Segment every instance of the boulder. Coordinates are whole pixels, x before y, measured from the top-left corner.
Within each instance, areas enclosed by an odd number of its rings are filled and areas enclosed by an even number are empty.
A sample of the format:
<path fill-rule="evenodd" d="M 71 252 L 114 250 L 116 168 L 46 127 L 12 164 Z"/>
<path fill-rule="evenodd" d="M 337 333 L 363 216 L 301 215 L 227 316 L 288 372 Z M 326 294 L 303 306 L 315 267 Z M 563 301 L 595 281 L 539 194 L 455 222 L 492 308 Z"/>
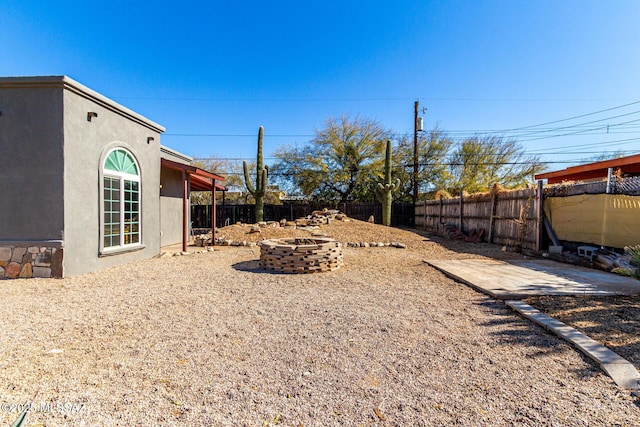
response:
<path fill-rule="evenodd" d="M 0 261 L 10 261 L 12 253 L 12 249 L 9 247 L 0 247 Z"/>
<path fill-rule="evenodd" d="M 13 254 L 11 258 L 12 263 L 13 262 L 21 262 L 23 258 L 27 251 L 27 248 L 22 247 L 18 247 L 13 249 Z"/>
<path fill-rule="evenodd" d="M 47 267 L 33 267 L 33 277 L 36 278 L 50 278 L 51 276 L 51 269 Z"/>
<path fill-rule="evenodd" d="M 5 277 L 10 278 L 18 278 L 19 275 L 21 270 L 21 266 L 19 263 L 15 262 L 9 262 L 5 267 Z"/>

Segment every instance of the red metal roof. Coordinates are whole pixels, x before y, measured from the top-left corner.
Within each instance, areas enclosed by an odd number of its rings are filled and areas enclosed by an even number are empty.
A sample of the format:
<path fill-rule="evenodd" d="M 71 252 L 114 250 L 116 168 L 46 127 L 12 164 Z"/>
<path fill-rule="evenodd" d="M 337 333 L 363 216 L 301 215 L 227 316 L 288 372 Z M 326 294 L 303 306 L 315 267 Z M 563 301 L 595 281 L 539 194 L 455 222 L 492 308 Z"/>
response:
<path fill-rule="evenodd" d="M 600 178 L 606 178 L 608 173 L 608 169 L 612 168 L 619 171 L 624 174 L 631 174 L 635 175 L 640 174 L 640 154 L 625 157 L 590 163 L 582 165 L 570 167 L 562 170 L 537 174 L 535 175 L 535 179 L 547 179 L 549 184 L 560 183 L 564 181 L 579 181 L 592 180 Z"/>
<path fill-rule="evenodd" d="M 203 177 L 197 174 L 190 174 L 190 185 L 192 191 L 212 191 L 211 180 Z M 225 191 L 227 189 L 225 187 L 220 185 L 216 183 L 215 186 L 217 190 Z"/>
<path fill-rule="evenodd" d="M 225 178 L 194 166 L 188 165 L 163 158 L 161 158 L 161 166 L 164 167 L 177 170 L 183 170 L 190 175 L 191 191 L 212 191 L 212 181 L 224 181 Z M 215 185 L 216 190 L 226 190 L 226 188 L 218 184 Z"/>

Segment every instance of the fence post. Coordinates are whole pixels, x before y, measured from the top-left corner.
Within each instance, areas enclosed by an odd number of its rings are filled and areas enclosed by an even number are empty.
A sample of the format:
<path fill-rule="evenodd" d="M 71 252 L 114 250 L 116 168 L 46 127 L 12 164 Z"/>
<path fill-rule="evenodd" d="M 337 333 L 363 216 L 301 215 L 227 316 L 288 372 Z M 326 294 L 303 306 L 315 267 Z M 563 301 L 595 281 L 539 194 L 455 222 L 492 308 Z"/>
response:
<path fill-rule="evenodd" d="M 497 193 L 495 190 L 492 194 L 490 214 L 489 225 L 488 235 L 488 239 L 487 239 L 490 244 L 493 242 L 494 227 L 495 219 L 495 213 L 497 201 Z"/>
<path fill-rule="evenodd" d="M 611 168 L 608 168 L 607 178 L 606 191 L 605 189 L 606 194 L 608 194 L 612 193 L 612 184 L 614 179 L 615 179 L 613 175 L 613 168 L 609 167 Z"/>
<path fill-rule="evenodd" d="M 543 238 L 543 232 L 542 228 L 543 224 L 543 205 L 544 201 L 543 188 L 542 180 L 538 180 L 537 191 L 536 221 L 536 243 L 535 250 L 540 252 Z"/>
<path fill-rule="evenodd" d="M 459 215 L 460 231 L 463 231 L 463 192 L 462 189 L 460 193 L 459 206 Z"/>
<path fill-rule="evenodd" d="M 426 231 L 427 227 L 426 223 L 427 219 L 427 198 L 425 194 L 424 206 L 424 210 L 423 227 L 423 231 Z"/>

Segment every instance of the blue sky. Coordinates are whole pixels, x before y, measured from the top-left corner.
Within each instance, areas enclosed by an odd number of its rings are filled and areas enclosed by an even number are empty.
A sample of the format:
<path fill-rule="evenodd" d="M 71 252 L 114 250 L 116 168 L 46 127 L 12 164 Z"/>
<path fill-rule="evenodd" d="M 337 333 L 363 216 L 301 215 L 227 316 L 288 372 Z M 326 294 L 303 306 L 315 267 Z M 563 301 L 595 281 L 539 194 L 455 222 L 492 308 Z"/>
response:
<path fill-rule="evenodd" d="M 516 137 L 528 152 L 539 154 L 552 171 L 606 152 L 621 150 L 640 153 L 640 102 L 640 58 L 640 4 L 637 0 L 595 1 L 585 0 L 397 1 L 207 1 L 165 2 L 0 0 L 0 75 L 66 75 L 166 127 L 161 143 L 195 157 L 255 158 L 257 126 L 264 125 L 266 156 L 282 145 L 304 144 L 329 118 L 344 114 L 375 119 L 398 134 L 413 133 L 413 101 L 429 109 L 424 116 L 426 129 L 437 125 L 456 139 L 488 131 L 507 137 Z M 585 115 L 573 120 L 558 120 Z"/>

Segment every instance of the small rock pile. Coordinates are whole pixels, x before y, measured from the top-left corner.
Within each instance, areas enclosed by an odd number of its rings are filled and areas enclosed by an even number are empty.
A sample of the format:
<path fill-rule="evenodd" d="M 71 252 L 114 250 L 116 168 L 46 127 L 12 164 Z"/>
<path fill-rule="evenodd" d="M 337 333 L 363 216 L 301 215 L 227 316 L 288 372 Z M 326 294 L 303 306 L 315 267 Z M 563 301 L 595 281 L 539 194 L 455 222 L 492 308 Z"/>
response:
<path fill-rule="evenodd" d="M 179 251 L 175 252 L 162 252 L 155 257 L 158 258 L 167 258 L 177 256 L 188 256 L 194 254 L 201 254 L 210 252 L 214 252 L 214 251 L 213 247 L 208 247 L 208 248 L 192 252 Z"/>
<path fill-rule="evenodd" d="M 336 220 L 348 222 L 349 220 L 346 214 L 342 213 L 338 210 L 324 208 L 323 210 L 314 211 L 309 215 L 303 218 L 300 218 L 295 221 L 296 226 L 319 226 L 325 224 L 329 224 L 332 220 Z"/>
<path fill-rule="evenodd" d="M 309 215 L 297 219 L 293 221 L 282 219 L 279 221 L 262 221 L 255 224 L 244 224 L 239 222 L 235 224 L 248 227 L 247 234 L 260 233 L 262 229 L 268 228 L 302 229 L 310 232 L 311 235 L 320 236 L 325 235 L 317 228 L 321 225 L 329 224 L 334 220 L 348 222 L 351 220 L 346 215 L 338 210 L 323 208 L 325 209 L 314 211 Z M 255 246 L 254 242 L 228 240 L 225 236 L 217 236 L 215 244 L 227 246 Z M 212 237 L 211 232 L 199 235 L 195 237 L 195 245 L 203 247 L 212 245 Z"/>
<path fill-rule="evenodd" d="M 254 224 L 236 223 L 234 227 L 241 227 L 246 237 L 240 237 L 237 231 L 231 232 L 231 236 L 225 236 L 225 229 L 216 232 L 216 238 L 215 245 L 226 246 L 238 246 L 255 247 L 258 241 L 274 238 L 269 229 L 278 229 L 277 237 L 290 237 L 285 230 L 295 230 L 299 237 L 298 231 L 306 232 L 312 237 L 327 237 L 326 230 L 322 228 L 331 224 L 339 224 L 348 223 L 352 221 L 348 216 L 338 210 L 325 208 L 325 209 L 313 211 L 310 215 L 293 220 L 283 219 L 279 221 L 264 221 Z M 369 241 L 351 240 L 343 236 L 341 240 L 344 247 L 353 248 L 369 248 L 384 247 L 407 248 L 406 244 L 395 241 L 387 240 Z M 212 237 L 210 232 L 196 236 L 195 244 L 202 247 L 212 245 Z"/>
<path fill-rule="evenodd" d="M 356 248 L 361 247 L 365 248 L 374 247 L 393 247 L 402 249 L 406 248 L 406 244 L 398 242 L 347 242 L 343 244 L 346 247 Z"/>
<path fill-rule="evenodd" d="M 624 254 L 620 254 L 602 249 L 598 249 L 592 257 L 592 262 L 594 267 L 607 271 L 630 276 L 636 276 L 640 275 L 640 271 L 638 267 L 633 264 L 631 256 Z"/>
<path fill-rule="evenodd" d="M 457 227 L 456 226 L 447 224 L 445 227 L 445 231 L 450 239 L 461 240 L 467 242 L 476 243 L 481 242 L 485 234 L 485 229 L 481 228 L 477 229 L 473 229 L 466 233 Z"/>

